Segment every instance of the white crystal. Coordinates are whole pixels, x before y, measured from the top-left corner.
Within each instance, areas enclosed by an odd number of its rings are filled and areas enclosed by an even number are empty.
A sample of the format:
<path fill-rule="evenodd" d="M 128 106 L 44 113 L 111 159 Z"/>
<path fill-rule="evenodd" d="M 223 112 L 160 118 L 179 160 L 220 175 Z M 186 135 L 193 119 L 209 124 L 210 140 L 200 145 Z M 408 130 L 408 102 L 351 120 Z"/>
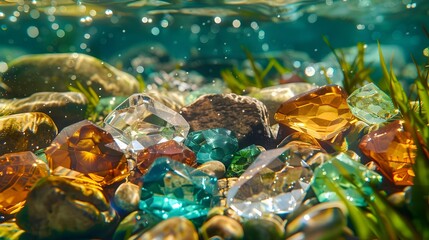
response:
<path fill-rule="evenodd" d="M 289 156 L 289 154 L 295 154 L 287 147 L 262 152 L 251 166 L 240 177 L 231 189 L 229 189 L 227 196 L 227 205 L 236 211 L 240 216 L 248 218 L 260 217 L 265 213 L 285 214 L 290 212 L 300 205 L 308 189 L 313 173 L 309 166 L 302 160 Z"/>
<path fill-rule="evenodd" d="M 170 140 L 174 140 L 178 142 L 183 142 L 189 131 L 190 127 L 186 120 L 178 113 L 144 94 L 134 94 L 122 103 L 105 118 L 104 123 L 104 129 L 111 133 L 117 143 L 123 151 L 131 153 L 133 155 L 142 150 L 150 146 Z"/>

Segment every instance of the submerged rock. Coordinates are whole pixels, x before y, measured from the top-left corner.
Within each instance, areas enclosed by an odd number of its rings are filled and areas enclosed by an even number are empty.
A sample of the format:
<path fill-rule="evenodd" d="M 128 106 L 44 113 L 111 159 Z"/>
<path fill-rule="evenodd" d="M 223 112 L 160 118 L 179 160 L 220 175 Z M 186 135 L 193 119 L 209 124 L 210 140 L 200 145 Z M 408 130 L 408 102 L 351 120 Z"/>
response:
<path fill-rule="evenodd" d="M 157 239 L 179 239 L 194 240 L 198 240 L 198 235 L 196 230 L 194 226 L 191 221 L 187 220 L 186 218 L 178 217 L 174 217 L 161 222 L 151 229 L 143 234 L 136 234 L 132 236 L 128 239 L 150 240 Z"/>
<path fill-rule="evenodd" d="M 238 240 L 243 239 L 244 234 L 243 229 L 240 223 L 233 219 L 226 216 L 217 215 L 213 217 L 203 224 L 200 230 L 200 234 L 204 240 L 212 239 L 216 237 L 221 239 Z"/>
<path fill-rule="evenodd" d="M 18 99 L 0 99 L 0 115 L 5 115 L 30 112 L 43 112 L 53 119 L 58 128 L 61 129 L 67 126 L 85 119 L 85 115 L 88 101 L 82 93 L 72 92 L 38 92 L 40 93 L 35 93 L 26 98 Z"/>
<path fill-rule="evenodd" d="M 58 129 L 52 119 L 46 114 L 38 112 L 33 112 L 29 113 L 23 113 L 0 117 L 0 141 L 2 145 L 0 149 L 0 155 L 7 153 L 26 151 L 35 151 L 39 149 L 47 147 L 52 141 L 58 133 Z"/>
<path fill-rule="evenodd" d="M 195 102 L 181 110 L 183 116 L 189 123 L 192 131 L 204 130 L 211 128 L 225 128 L 232 131 L 236 134 L 240 147 L 256 144 L 266 146 L 272 136 L 269 126 L 269 122 L 266 108 L 263 103 L 253 98 L 245 96 L 241 96 L 234 94 L 209 94 L 198 98 Z"/>
<path fill-rule="evenodd" d="M 84 88 L 92 88 L 100 97 L 111 96 L 126 96 L 139 91 L 139 85 L 137 80 L 129 74 L 121 71 L 108 64 L 101 61 L 91 56 L 75 53 L 63 53 L 61 54 L 52 54 L 30 55 L 24 56 L 11 62 L 8 69 L 3 76 L 3 88 L 6 88 L 0 94 L 7 98 L 21 98 L 29 96 L 35 92 L 50 91 L 62 92 L 69 91 L 70 86 L 76 87 L 76 82 L 81 83 Z"/>
<path fill-rule="evenodd" d="M 115 227 L 119 219 L 115 212 L 110 207 L 101 191 L 91 187 L 73 183 L 61 177 L 50 176 L 41 180 L 36 184 L 28 195 L 24 208 L 17 214 L 17 225 L 36 238 L 50 239 L 79 238 L 101 238 L 107 236 Z"/>

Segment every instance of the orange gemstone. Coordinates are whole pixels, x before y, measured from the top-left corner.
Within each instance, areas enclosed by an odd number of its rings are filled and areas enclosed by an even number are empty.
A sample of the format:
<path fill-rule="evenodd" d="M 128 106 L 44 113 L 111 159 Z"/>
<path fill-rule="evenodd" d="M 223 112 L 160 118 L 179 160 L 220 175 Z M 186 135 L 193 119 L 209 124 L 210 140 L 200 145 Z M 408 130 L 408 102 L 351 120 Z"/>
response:
<path fill-rule="evenodd" d="M 147 172 L 149 168 L 156 159 L 160 157 L 167 157 L 172 159 L 183 163 L 188 165 L 192 167 L 196 167 L 197 163 L 195 153 L 185 146 L 180 145 L 180 144 L 173 140 L 170 140 L 165 142 L 154 145 L 151 146 L 138 153 L 137 158 L 137 167 L 143 174 Z"/>
<path fill-rule="evenodd" d="M 347 93 L 339 86 L 333 85 L 329 85 L 314 89 L 294 97 L 283 103 L 274 115 L 275 120 L 296 130 L 302 132 L 307 133 L 316 138 L 322 140 L 330 139 L 339 133 L 346 130 L 349 126 L 354 117 L 347 104 Z"/>
<path fill-rule="evenodd" d="M 49 175 L 49 168 L 44 162 L 38 159 L 32 152 L 27 151 L 25 152 L 11 153 L 0 156 L 0 215 L 7 215 L 16 213 L 22 208 L 28 193 L 34 184 L 40 179 Z"/>
<path fill-rule="evenodd" d="M 404 131 L 401 121 L 397 120 L 375 131 L 371 132 L 363 137 L 359 145 L 359 147 L 364 154 L 376 162 L 380 168 L 380 170 L 383 174 L 397 185 L 412 185 L 414 174 L 412 167 L 416 156 L 416 147 L 410 133 Z"/>
<path fill-rule="evenodd" d="M 60 166 L 85 174 L 95 181 L 103 185 L 109 185 L 125 178 L 128 173 L 127 161 L 123 153 L 119 148 L 110 134 L 89 121 L 84 120 L 63 129 L 54 140 L 51 145 L 46 149 L 45 153 L 49 163 L 49 167 L 53 170 Z"/>

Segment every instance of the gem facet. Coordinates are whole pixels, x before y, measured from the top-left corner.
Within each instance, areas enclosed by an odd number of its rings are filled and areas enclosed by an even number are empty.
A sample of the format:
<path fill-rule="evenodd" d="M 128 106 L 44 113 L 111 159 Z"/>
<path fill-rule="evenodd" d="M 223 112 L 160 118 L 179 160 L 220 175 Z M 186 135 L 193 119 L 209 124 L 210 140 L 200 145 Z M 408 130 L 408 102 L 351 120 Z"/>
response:
<path fill-rule="evenodd" d="M 187 218 L 195 223 L 200 224 L 207 214 L 211 207 L 218 205 L 218 192 L 217 179 L 187 165 L 167 158 L 158 158 L 152 165 L 142 179 L 143 183 L 140 205 L 140 209 L 149 211 L 164 219 L 179 216 Z"/>
<path fill-rule="evenodd" d="M 261 147 L 259 147 L 255 145 L 251 145 L 234 153 L 231 163 L 226 173 L 226 177 L 237 177 L 241 176 L 250 165 L 254 162 L 257 157 L 262 151 L 261 152 Z"/>
<path fill-rule="evenodd" d="M 250 218 L 261 216 L 265 213 L 271 213 L 282 214 L 291 212 L 300 205 L 306 193 L 313 174 L 309 166 L 303 161 L 295 158 L 291 158 L 284 162 L 285 157 L 281 155 L 289 149 L 281 148 L 262 152 L 252 165 L 245 171 L 234 185 L 229 190 L 227 196 L 227 204 L 241 216 Z"/>
<path fill-rule="evenodd" d="M 115 140 L 123 151 L 128 151 L 133 154 L 155 144 L 170 140 L 174 140 L 181 143 L 186 137 L 189 131 L 189 125 L 183 117 L 178 113 L 151 98 L 147 95 L 143 94 L 135 94 L 130 96 L 127 100 L 122 103 L 106 117 L 104 128 L 113 135 Z"/>
<path fill-rule="evenodd" d="M 354 119 L 353 115 L 348 107 L 346 100 L 347 96 L 345 92 L 341 87 L 333 85 L 326 86 L 317 88 L 291 98 L 282 104 L 274 116 L 275 120 L 296 130 L 309 134 L 317 139 L 326 140 L 331 138 L 349 127 L 350 121 Z"/>
<path fill-rule="evenodd" d="M 340 200 L 336 193 L 331 190 L 325 182 L 325 178 L 328 178 L 329 180 L 334 182 L 343 190 L 349 201 L 357 206 L 366 206 L 366 202 L 354 185 L 347 180 L 343 175 L 345 171 L 355 180 L 361 190 L 369 197 L 370 197 L 373 192 L 370 184 L 377 184 L 381 183 L 382 179 L 381 175 L 368 169 L 363 165 L 356 161 L 351 159 L 346 153 L 341 153 L 327 161 L 315 169 L 312 187 L 317 196 L 319 202 L 336 201 Z"/>
<path fill-rule="evenodd" d="M 364 154 L 376 162 L 383 174 L 397 185 L 413 185 L 414 172 L 412 168 L 416 154 L 416 150 L 417 148 L 410 133 L 404 131 L 401 121 L 397 120 L 375 131 L 371 132 L 363 137 L 359 145 L 360 148 Z"/>
<path fill-rule="evenodd" d="M 397 114 L 397 111 L 393 104 L 392 100 L 387 94 L 382 91 L 373 83 L 370 83 L 356 90 L 347 98 L 347 102 L 353 114 L 360 119 L 370 124 L 375 124 L 382 123 L 390 119 Z"/>
<path fill-rule="evenodd" d="M 229 130 L 222 128 L 213 128 L 211 129 L 203 130 L 199 131 L 191 132 L 185 142 L 185 145 L 195 152 L 197 156 L 197 163 L 204 163 L 213 160 L 217 160 L 223 163 L 227 168 L 231 161 L 233 155 L 238 149 L 238 141 L 233 132 Z"/>
<path fill-rule="evenodd" d="M 192 132 L 189 135 L 185 142 L 188 147 L 196 153 L 197 161 L 199 163 L 203 163 L 212 160 L 216 160 L 220 161 L 228 167 L 232 158 L 234 153 L 238 150 L 238 141 L 233 132 L 229 130 L 221 128 L 216 128 L 214 129 L 210 129 Z"/>
<path fill-rule="evenodd" d="M 33 185 L 40 179 L 49 175 L 49 168 L 44 162 L 40 160 L 30 151 L 25 152 L 11 153 L 0 156 L 0 215 L 7 215 L 16 213 L 20 210 L 24 203 L 28 193 Z"/>
<path fill-rule="evenodd" d="M 146 173 L 148 169 L 155 160 L 160 157 L 167 157 L 176 161 L 184 163 L 192 167 L 196 167 L 197 164 L 195 154 L 190 149 L 185 146 L 180 145 L 180 144 L 173 140 L 169 140 L 169 141 L 150 146 L 137 154 L 137 166 L 141 173 Z"/>
<path fill-rule="evenodd" d="M 109 185 L 125 178 L 128 173 L 127 161 L 124 155 L 120 150 L 109 133 L 95 125 L 89 121 L 84 120 L 63 129 L 54 140 L 51 145 L 45 151 L 48 162 L 51 169 L 55 169 L 60 166 L 88 175 L 91 179 L 104 185 Z"/>

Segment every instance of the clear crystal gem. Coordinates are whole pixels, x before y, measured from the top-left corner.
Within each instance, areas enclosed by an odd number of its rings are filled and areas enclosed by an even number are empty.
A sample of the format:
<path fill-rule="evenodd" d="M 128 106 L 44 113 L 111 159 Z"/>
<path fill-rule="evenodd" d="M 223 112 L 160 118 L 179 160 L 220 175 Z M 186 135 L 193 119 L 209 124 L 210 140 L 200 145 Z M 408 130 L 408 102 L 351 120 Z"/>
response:
<path fill-rule="evenodd" d="M 123 151 L 127 151 L 134 155 L 138 152 L 150 146 L 170 140 L 174 140 L 181 143 L 186 137 L 189 131 L 189 125 L 183 117 L 178 113 L 144 94 L 134 94 L 121 104 L 107 116 L 104 122 L 104 128 L 113 135 L 115 140 Z"/>
<path fill-rule="evenodd" d="M 229 190 L 227 196 L 227 204 L 239 214 L 244 217 L 259 217 L 266 213 L 284 214 L 293 211 L 296 207 L 300 205 L 309 187 L 313 174 L 309 166 L 302 160 L 288 156 L 289 153 L 288 148 L 280 148 L 261 153 L 255 161 Z"/>

